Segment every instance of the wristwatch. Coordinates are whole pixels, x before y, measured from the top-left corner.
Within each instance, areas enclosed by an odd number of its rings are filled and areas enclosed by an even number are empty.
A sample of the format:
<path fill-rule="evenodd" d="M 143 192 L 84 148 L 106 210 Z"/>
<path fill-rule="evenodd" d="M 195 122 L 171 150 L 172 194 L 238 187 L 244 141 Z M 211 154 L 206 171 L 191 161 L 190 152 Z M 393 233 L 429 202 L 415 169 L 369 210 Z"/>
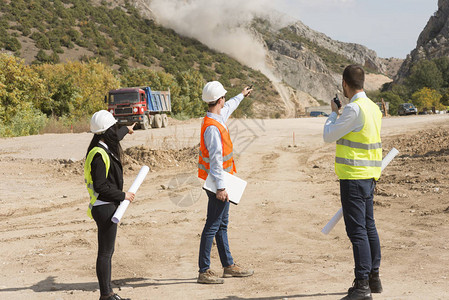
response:
<path fill-rule="evenodd" d="M 217 189 L 217 191 L 225 191 L 225 188 L 221 188 L 223 189 Z"/>

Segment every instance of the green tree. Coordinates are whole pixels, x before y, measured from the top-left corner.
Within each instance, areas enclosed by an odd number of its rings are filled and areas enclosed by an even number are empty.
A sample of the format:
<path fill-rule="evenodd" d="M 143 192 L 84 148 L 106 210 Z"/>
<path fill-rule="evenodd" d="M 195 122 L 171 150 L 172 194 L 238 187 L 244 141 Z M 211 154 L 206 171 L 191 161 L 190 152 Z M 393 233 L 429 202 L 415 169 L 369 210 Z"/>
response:
<path fill-rule="evenodd" d="M 442 72 L 438 68 L 434 61 L 423 60 L 414 65 L 411 70 L 411 74 L 406 81 L 408 86 L 413 93 L 425 87 L 436 90 L 440 89 L 444 83 L 443 76 Z"/>
<path fill-rule="evenodd" d="M 442 98 L 440 100 L 441 104 L 447 107 L 449 107 L 449 88 L 447 89 L 446 89 L 442 96 Z"/>
<path fill-rule="evenodd" d="M 45 64 L 34 67 L 45 81 L 50 88 L 51 96 L 50 104 L 46 103 L 41 104 L 40 108 L 47 113 L 51 112 L 57 115 L 65 115 L 73 119 L 84 119 L 86 115 L 90 115 L 101 109 L 105 109 L 104 96 L 107 95 L 108 91 L 119 87 L 119 80 L 115 76 L 111 68 L 94 60 L 86 62 L 71 62 L 64 64 L 54 64 L 56 65 Z"/>
<path fill-rule="evenodd" d="M 444 105 L 439 101 L 442 97 L 442 96 L 438 91 L 425 87 L 414 93 L 413 93 L 412 97 L 412 101 L 414 105 L 419 109 L 417 110 L 432 109 L 433 106 L 434 107 L 438 110 L 444 109 Z"/>
<path fill-rule="evenodd" d="M 148 86 L 155 90 L 160 90 L 165 89 L 161 85 L 160 78 L 158 72 L 150 69 L 133 69 L 121 75 L 121 82 L 123 87 L 144 87 Z"/>
<path fill-rule="evenodd" d="M 379 96 L 378 100 L 381 101 L 382 98 L 385 102 L 389 102 L 389 114 L 392 115 L 397 115 L 398 111 L 398 108 L 400 104 L 404 103 L 404 100 L 396 93 L 392 91 L 386 91 L 388 92 L 383 92 L 379 94 Z"/>
<path fill-rule="evenodd" d="M 177 79 L 178 84 L 180 88 L 180 95 L 178 99 L 172 97 L 172 110 L 174 114 L 180 114 L 187 115 L 193 117 L 198 117 L 203 116 L 206 110 L 207 106 L 202 100 L 202 90 L 205 84 L 204 80 L 202 76 L 198 71 L 194 70 L 190 70 L 178 74 Z"/>
<path fill-rule="evenodd" d="M 40 110 L 48 116 L 62 117 L 66 117 L 70 118 L 74 110 L 75 103 L 82 102 L 80 90 L 73 84 L 73 75 L 63 72 L 54 71 L 55 68 L 51 67 L 48 65 L 43 65 L 35 68 L 36 70 L 45 81 L 51 98 L 47 101 L 40 104 Z"/>
<path fill-rule="evenodd" d="M 434 59 L 434 61 L 436 65 L 442 74 L 443 82 L 442 86 L 445 88 L 448 88 L 449 86 L 449 57 L 445 56 L 440 58 Z"/>

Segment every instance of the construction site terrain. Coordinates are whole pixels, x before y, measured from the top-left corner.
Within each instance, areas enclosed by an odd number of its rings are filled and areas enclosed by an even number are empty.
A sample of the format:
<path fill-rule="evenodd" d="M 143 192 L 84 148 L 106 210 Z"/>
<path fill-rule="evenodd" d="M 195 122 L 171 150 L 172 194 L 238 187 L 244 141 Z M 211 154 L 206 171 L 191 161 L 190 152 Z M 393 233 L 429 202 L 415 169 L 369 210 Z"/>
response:
<path fill-rule="evenodd" d="M 122 296 L 134 299 L 338 299 L 344 296 L 353 279 L 352 249 L 341 220 L 328 236 L 321 233 L 323 227 L 340 207 L 339 184 L 333 167 L 335 143 L 325 144 L 321 138 L 325 117 L 275 120 L 231 120 L 228 124 L 235 147 L 237 175 L 249 183 L 239 205 L 231 205 L 228 232 L 231 252 L 236 263 L 256 270 L 254 276 L 247 278 L 228 278 L 223 285 L 200 285 L 196 283 L 200 237 L 206 217 L 207 197 L 197 176 L 197 160 L 201 119 L 182 121 L 170 120 L 172 125 L 167 128 L 137 131 L 123 140 L 125 189 L 129 188 L 142 165 L 148 165 L 151 170 L 119 225 L 112 267 L 114 290 Z M 95 273 L 97 242 L 95 222 L 86 216 L 88 196 L 84 183 L 83 164 L 91 133 L 55 134 L 4 139 L 0 139 L 0 299 L 98 299 L 98 285 Z M 376 222 L 381 240 L 382 252 L 381 277 L 385 292 L 373 295 L 375 299 L 447 299 L 449 292 L 448 278 L 449 270 L 449 115 L 425 115 L 384 118 L 382 128 L 384 156 L 393 146 L 401 152 L 384 171 L 378 183 L 374 200 Z M 214 245 L 212 253 L 212 270 L 222 273 L 217 250 Z"/>

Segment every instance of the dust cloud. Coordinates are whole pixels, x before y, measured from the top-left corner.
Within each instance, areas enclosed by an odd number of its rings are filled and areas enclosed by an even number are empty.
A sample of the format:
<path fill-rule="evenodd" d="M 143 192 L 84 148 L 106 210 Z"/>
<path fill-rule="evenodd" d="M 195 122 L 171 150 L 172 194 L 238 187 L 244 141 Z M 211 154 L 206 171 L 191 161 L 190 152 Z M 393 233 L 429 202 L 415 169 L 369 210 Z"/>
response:
<path fill-rule="evenodd" d="M 273 81 L 279 81 L 267 65 L 267 51 L 257 36 L 249 27 L 252 20 L 259 17 L 270 20 L 276 26 L 281 26 L 292 20 L 287 17 L 275 12 L 276 1 L 270 0 L 229 0 L 225 1 L 213 0 L 153 0 L 148 3 L 158 22 L 182 35 L 196 39 L 214 50 L 228 54 L 243 64 L 260 71 Z"/>
<path fill-rule="evenodd" d="M 295 21 L 290 17 L 282 14 L 275 9 L 278 0 L 229 0 L 225 1 L 215 0 L 147 0 L 154 15 L 159 23 L 174 30 L 179 34 L 195 39 L 215 50 L 229 55 L 243 64 L 261 72 L 270 79 L 285 104 L 287 112 L 291 110 L 292 104 L 287 88 L 269 66 L 269 55 L 259 35 L 251 30 L 250 25 L 254 18 L 260 18 L 269 20 L 275 30 Z"/>

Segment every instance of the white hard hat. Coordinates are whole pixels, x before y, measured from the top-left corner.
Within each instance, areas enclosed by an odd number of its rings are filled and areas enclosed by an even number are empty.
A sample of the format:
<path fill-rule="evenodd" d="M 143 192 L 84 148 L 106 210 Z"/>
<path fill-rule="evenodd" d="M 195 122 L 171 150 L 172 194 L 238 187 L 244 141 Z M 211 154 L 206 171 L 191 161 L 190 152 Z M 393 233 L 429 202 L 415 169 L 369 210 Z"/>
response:
<path fill-rule="evenodd" d="M 117 122 L 117 121 L 111 113 L 105 110 L 102 110 L 95 112 L 91 119 L 90 124 L 90 128 L 91 132 L 96 134 L 100 134 L 104 132 L 113 125 Z"/>
<path fill-rule="evenodd" d="M 202 96 L 202 100 L 207 103 L 210 103 L 216 101 L 220 98 L 224 96 L 227 92 L 221 83 L 217 81 L 211 81 L 206 84 L 203 89 Z"/>

